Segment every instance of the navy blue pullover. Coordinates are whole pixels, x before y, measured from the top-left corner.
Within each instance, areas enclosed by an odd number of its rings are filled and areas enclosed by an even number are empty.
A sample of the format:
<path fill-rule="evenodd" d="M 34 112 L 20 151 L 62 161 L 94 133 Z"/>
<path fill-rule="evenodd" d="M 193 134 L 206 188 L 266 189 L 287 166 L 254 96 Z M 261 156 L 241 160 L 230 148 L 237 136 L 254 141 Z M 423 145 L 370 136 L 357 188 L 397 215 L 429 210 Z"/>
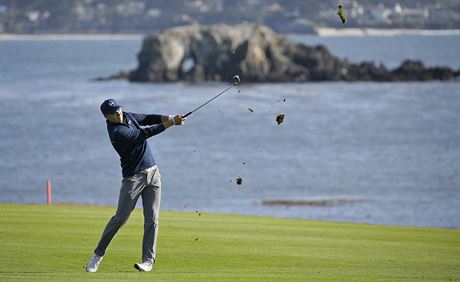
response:
<path fill-rule="evenodd" d="M 123 112 L 123 123 L 113 123 L 107 120 L 107 128 L 111 142 L 120 157 L 123 178 L 132 176 L 156 164 L 148 144 L 147 139 L 150 137 L 163 132 L 165 128 L 161 120 L 161 115 L 151 115 Z M 140 126 L 148 126 L 143 128 Z"/>

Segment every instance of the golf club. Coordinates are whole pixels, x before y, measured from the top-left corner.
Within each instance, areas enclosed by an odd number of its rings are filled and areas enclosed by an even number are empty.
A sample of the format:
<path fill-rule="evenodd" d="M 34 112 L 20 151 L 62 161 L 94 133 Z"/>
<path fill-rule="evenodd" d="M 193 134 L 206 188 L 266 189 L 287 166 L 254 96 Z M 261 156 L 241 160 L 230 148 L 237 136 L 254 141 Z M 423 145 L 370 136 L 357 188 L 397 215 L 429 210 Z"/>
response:
<path fill-rule="evenodd" d="M 224 93 L 240 83 L 240 79 L 238 75 L 235 75 L 233 78 L 233 82 L 234 82 L 232 86 L 224 90 L 217 95 L 200 106 L 192 111 L 184 115 L 183 118 L 187 117 L 188 116 L 201 108 Z"/>

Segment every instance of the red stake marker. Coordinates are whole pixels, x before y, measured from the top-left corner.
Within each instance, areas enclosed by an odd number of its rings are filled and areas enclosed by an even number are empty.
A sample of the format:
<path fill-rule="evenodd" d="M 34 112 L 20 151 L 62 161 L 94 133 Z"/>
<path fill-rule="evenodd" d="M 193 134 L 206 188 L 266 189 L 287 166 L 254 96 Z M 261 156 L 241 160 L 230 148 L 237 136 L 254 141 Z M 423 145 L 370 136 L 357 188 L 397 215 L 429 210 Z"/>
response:
<path fill-rule="evenodd" d="M 51 181 L 49 180 L 47 180 L 47 204 L 50 205 L 51 205 L 52 201 L 51 196 Z"/>

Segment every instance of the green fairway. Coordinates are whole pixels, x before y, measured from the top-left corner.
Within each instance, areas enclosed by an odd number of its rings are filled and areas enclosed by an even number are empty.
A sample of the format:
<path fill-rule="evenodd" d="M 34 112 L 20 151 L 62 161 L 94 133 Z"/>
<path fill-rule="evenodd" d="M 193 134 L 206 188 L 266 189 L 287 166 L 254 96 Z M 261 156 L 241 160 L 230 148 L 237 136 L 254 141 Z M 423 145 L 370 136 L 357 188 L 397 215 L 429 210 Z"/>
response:
<path fill-rule="evenodd" d="M 140 273 L 135 271 L 133 264 L 140 261 L 143 226 L 142 209 L 136 209 L 110 245 L 98 272 L 93 274 L 85 273 L 85 266 L 91 255 L 107 222 L 114 212 L 115 208 L 62 205 L 54 206 L 0 204 L 0 246 L 1 250 L 0 281 L 66 281 L 105 280 L 134 281 L 144 280 L 157 281 L 260 281 L 359 280 L 363 281 L 386 280 L 460 280 L 460 230 L 384 226 L 229 215 L 162 211 L 160 217 L 159 240 L 157 244 L 157 263 L 151 273 Z"/>

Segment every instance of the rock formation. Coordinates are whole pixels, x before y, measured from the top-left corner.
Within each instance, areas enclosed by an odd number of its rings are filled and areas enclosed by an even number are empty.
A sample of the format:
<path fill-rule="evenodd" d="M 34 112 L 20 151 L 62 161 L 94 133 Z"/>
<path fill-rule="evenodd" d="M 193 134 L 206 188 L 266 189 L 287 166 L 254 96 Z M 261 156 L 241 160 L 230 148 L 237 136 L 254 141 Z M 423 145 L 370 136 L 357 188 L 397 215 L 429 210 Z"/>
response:
<path fill-rule="evenodd" d="M 357 81 L 402 81 L 425 80 L 448 80 L 460 76 L 460 71 L 455 72 L 449 68 L 426 68 L 420 61 L 406 61 L 399 67 L 391 71 L 382 65 L 377 66 L 373 63 L 367 62 L 356 64 L 335 57 L 322 45 L 311 47 L 306 45 L 293 43 L 265 26 L 248 24 L 243 24 L 236 26 L 219 25 L 211 26 L 203 26 L 195 25 L 172 28 L 149 36 L 144 39 L 142 48 L 138 56 L 139 67 L 129 73 L 129 80 L 140 82 L 171 82 L 180 81 L 199 82 L 209 80 L 231 80 L 234 74 L 239 74 L 245 82 L 301 82 L 334 80 Z"/>

